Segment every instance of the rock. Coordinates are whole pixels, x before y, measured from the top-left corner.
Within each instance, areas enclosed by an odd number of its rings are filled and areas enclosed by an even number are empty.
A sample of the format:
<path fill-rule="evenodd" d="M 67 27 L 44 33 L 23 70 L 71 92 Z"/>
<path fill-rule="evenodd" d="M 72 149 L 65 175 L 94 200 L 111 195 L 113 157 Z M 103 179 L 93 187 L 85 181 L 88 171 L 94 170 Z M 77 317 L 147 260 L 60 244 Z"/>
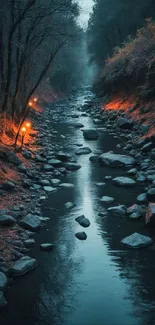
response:
<path fill-rule="evenodd" d="M 50 159 L 48 162 L 48 164 L 53 166 L 54 167 L 61 167 L 62 165 L 62 161 L 61 161 L 57 159 Z"/>
<path fill-rule="evenodd" d="M 92 156 L 88 159 L 92 162 L 96 162 L 94 163 L 98 162 L 96 163 L 100 162 L 100 160 L 99 156 L 95 155 Z"/>
<path fill-rule="evenodd" d="M 44 244 L 40 244 L 40 249 L 45 251 L 49 251 L 53 250 L 54 246 L 52 243 L 42 243 Z"/>
<path fill-rule="evenodd" d="M 79 148 L 75 153 L 77 155 L 82 155 L 89 154 L 93 151 L 89 148 L 87 147 L 81 147 L 83 148 Z"/>
<path fill-rule="evenodd" d="M 122 243 L 125 245 L 126 245 L 132 248 L 138 248 L 145 247 L 149 245 L 153 242 L 151 238 L 147 236 L 145 236 L 135 232 L 131 235 L 123 239 L 121 242 Z"/>
<path fill-rule="evenodd" d="M 43 166 L 43 171 L 46 172 L 50 172 L 54 170 L 54 167 L 52 165 L 46 164 Z"/>
<path fill-rule="evenodd" d="M 71 171 L 75 171 L 80 169 L 81 167 L 82 166 L 76 163 L 73 163 L 69 162 L 65 164 L 66 169 Z"/>
<path fill-rule="evenodd" d="M 75 219 L 82 227 L 86 227 L 85 228 L 90 226 L 90 222 L 87 218 L 86 219 L 84 215 L 82 215 L 78 217 Z"/>
<path fill-rule="evenodd" d="M 28 239 L 24 241 L 24 244 L 26 248 L 31 248 L 35 246 L 35 240 L 33 239 Z"/>
<path fill-rule="evenodd" d="M 108 208 L 108 212 L 113 215 L 118 216 L 124 216 L 125 215 L 127 210 L 126 206 L 122 205 L 118 206 L 116 206 L 114 207 Z"/>
<path fill-rule="evenodd" d="M 99 125 L 100 125 L 104 122 L 103 121 L 97 118 L 93 119 L 94 124 Z"/>
<path fill-rule="evenodd" d="M 128 187 L 134 187 L 136 184 L 136 182 L 132 179 L 125 177 L 117 177 L 113 179 L 113 184 L 117 186 Z"/>
<path fill-rule="evenodd" d="M 28 188 L 32 187 L 32 181 L 28 179 L 24 179 L 22 183 L 22 184 L 24 188 Z"/>
<path fill-rule="evenodd" d="M 121 118 L 118 120 L 118 124 L 117 122 L 118 126 L 122 129 L 125 129 L 132 130 L 134 125 L 133 121 L 129 120 L 125 118 Z"/>
<path fill-rule="evenodd" d="M 154 227 L 155 225 L 155 203 L 149 203 L 145 217 L 146 226 L 147 225 L 149 225 Z"/>
<path fill-rule="evenodd" d="M 74 186 L 74 184 L 70 183 L 62 183 L 58 186 L 65 188 L 73 188 Z"/>
<path fill-rule="evenodd" d="M 130 169 L 127 173 L 130 175 L 134 175 L 133 176 L 137 174 L 137 172 L 138 172 L 136 168 L 132 168 L 134 169 Z"/>
<path fill-rule="evenodd" d="M 107 203 L 111 203 L 115 200 L 113 199 L 115 198 L 107 196 L 103 196 L 100 200 L 102 202 Z"/>
<path fill-rule="evenodd" d="M 27 159 L 32 159 L 32 154 L 29 150 L 25 150 L 23 153 L 23 157 L 25 157 Z"/>
<path fill-rule="evenodd" d="M 49 186 L 50 185 L 50 181 L 45 179 L 46 180 L 41 180 L 41 182 L 40 182 L 42 186 Z"/>
<path fill-rule="evenodd" d="M 41 155 L 36 155 L 34 159 L 35 161 L 41 163 L 45 162 L 46 159 L 40 156 Z"/>
<path fill-rule="evenodd" d="M 16 222 L 16 221 L 12 216 L 8 215 L 1 214 L 0 217 L 0 225 L 5 226 L 11 226 L 15 224 Z"/>
<path fill-rule="evenodd" d="M 138 181 L 136 182 L 143 183 L 144 183 L 146 179 L 145 176 L 141 175 L 139 175 L 136 180 Z"/>
<path fill-rule="evenodd" d="M 155 202 L 155 188 L 152 188 L 148 190 L 146 195 L 148 200 L 148 201 L 153 202 Z"/>
<path fill-rule="evenodd" d="M 4 150 L 1 146 L 0 153 L 0 159 L 4 161 L 5 162 L 11 163 L 18 166 L 19 165 L 21 164 L 21 161 L 17 156 L 15 152 L 16 151 L 13 151 L 9 148 L 5 148 Z"/>
<path fill-rule="evenodd" d="M 7 302 L 4 296 L 4 294 L 1 290 L 0 292 L 0 308 L 2 308 L 6 306 Z"/>
<path fill-rule="evenodd" d="M 27 216 L 22 219 L 19 223 L 19 225 L 23 228 L 27 230 L 33 231 L 37 231 L 40 228 L 41 224 L 41 220 L 40 222 L 39 217 L 31 214 L 28 214 Z"/>
<path fill-rule="evenodd" d="M 76 128 L 83 128 L 85 126 L 81 123 L 77 122 L 78 123 L 71 123 L 69 124 Z"/>
<path fill-rule="evenodd" d="M 56 188 L 54 187 L 48 186 L 44 186 L 43 188 L 45 192 L 50 193 L 57 191 L 56 190 Z"/>
<path fill-rule="evenodd" d="M 152 146 L 152 142 L 150 142 L 146 144 L 142 147 L 141 151 L 142 150 L 143 152 L 147 152 L 151 151 Z"/>
<path fill-rule="evenodd" d="M 87 236 L 85 232 L 79 232 L 75 234 L 76 238 L 78 238 L 80 240 L 86 240 L 87 238 Z"/>
<path fill-rule="evenodd" d="M 100 158 L 101 163 L 107 166 L 114 167 L 124 167 L 133 166 L 135 163 L 135 159 L 130 156 L 117 154 L 109 152 L 101 155 Z"/>
<path fill-rule="evenodd" d="M 144 194 L 140 194 L 137 198 L 138 203 L 143 204 L 147 203 L 148 202 L 147 199 L 147 193 L 142 193 Z"/>
<path fill-rule="evenodd" d="M 28 272 L 35 268 L 37 265 L 36 260 L 29 257 L 29 256 L 25 256 L 23 257 L 14 263 L 10 270 L 11 274 L 14 276 L 19 276 L 23 275 Z"/>
<path fill-rule="evenodd" d="M 9 191 L 15 189 L 15 184 L 12 182 L 8 181 L 2 184 L 2 189 L 7 190 L 5 191 Z"/>
<path fill-rule="evenodd" d="M 59 152 L 55 155 L 58 160 L 64 162 L 68 161 L 71 157 L 71 156 L 63 152 Z"/>
<path fill-rule="evenodd" d="M 26 174 L 27 172 L 27 168 L 26 170 L 25 166 L 23 166 L 22 164 L 18 166 L 18 171 L 21 173 Z"/>
<path fill-rule="evenodd" d="M 1 272 L 0 273 L 0 291 L 4 291 L 7 285 L 8 280 L 5 274 Z"/>
<path fill-rule="evenodd" d="M 97 185 L 95 186 L 101 187 L 106 185 L 107 184 L 103 182 L 99 182 L 95 184 Z"/>
<path fill-rule="evenodd" d="M 40 204 L 41 203 L 43 202 L 48 198 L 46 196 L 41 196 L 39 199 Z"/>
<path fill-rule="evenodd" d="M 56 187 L 57 186 L 59 186 L 61 182 L 59 179 L 51 179 L 51 184 Z"/>
<path fill-rule="evenodd" d="M 97 129 L 83 129 L 83 135 L 86 140 L 97 140 L 99 136 L 99 135 L 96 130 Z"/>
<path fill-rule="evenodd" d="M 67 202 L 66 204 L 65 202 L 65 207 L 68 209 L 70 209 L 76 206 L 75 205 L 75 204 L 71 202 Z"/>
<path fill-rule="evenodd" d="M 140 206 L 136 204 L 134 204 L 134 205 L 130 207 L 127 209 L 127 213 L 131 219 L 138 219 L 144 215 L 144 209 Z"/>

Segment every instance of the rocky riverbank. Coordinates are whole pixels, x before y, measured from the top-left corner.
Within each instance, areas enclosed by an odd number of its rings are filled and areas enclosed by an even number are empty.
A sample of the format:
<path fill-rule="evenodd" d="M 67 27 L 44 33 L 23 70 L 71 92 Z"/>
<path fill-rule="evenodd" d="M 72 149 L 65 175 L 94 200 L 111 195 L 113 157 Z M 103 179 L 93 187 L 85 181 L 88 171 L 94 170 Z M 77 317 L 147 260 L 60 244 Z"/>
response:
<path fill-rule="evenodd" d="M 71 187 L 75 185 L 66 183 L 62 180 L 65 175 L 74 172 L 82 167 L 78 162 L 76 158 L 80 155 L 86 155 L 91 153 L 89 146 L 89 141 L 97 141 L 100 135 L 100 130 L 106 127 L 116 137 L 120 139 L 120 143 L 117 145 L 116 152 L 108 152 L 101 154 L 97 152 L 91 155 L 89 159 L 93 163 L 99 163 L 104 166 L 117 167 L 125 168 L 126 176 L 115 177 L 112 181 L 114 186 L 133 187 L 139 184 L 145 189 L 137 198 L 137 202 L 133 202 L 133 207 L 121 206 L 114 206 L 114 202 L 114 198 L 105 196 L 100 199 L 105 204 L 112 204 L 113 206 L 102 210 L 102 217 L 108 214 L 114 214 L 120 216 L 126 215 L 133 220 L 143 218 L 146 223 L 151 225 L 154 221 L 155 181 L 155 169 L 154 165 L 155 153 L 155 140 L 153 136 L 149 139 L 144 137 L 145 133 L 149 129 L 132 120 L 123 112 L 110 111 L 104 110 L 100 113 L 100 105 L 99 101 L 93 100 L 88 96 L 88 101 L 81 107 L 75 107 L 80 113 L 71 115 L 72 122 L 69 124 L 80 131 L 84 125 L 75 121 L 80 116 L 92 115 L 94 125 L 93 129 L 83 128 L 83 135 L 87 142 L 89 147 L 78 147 L 73 156 L 67 153 L 53 140 L 58 134 L 51 124 L 53 113 L 50 107 L 45 110 L 43 114 L 37 115 L 33 118 L 34 132 L 32 135 L 30 143 L 24 146 L 22 151 L 16 154 L 11 150 L 6 147 L 1 147 L 0 154 L 3 179 L 2 177 L 0 191 L 1 195 L 0 218 L 0 249 L 1 253 L 0 262 L 0 307 L 5 306 L 6 302 L 4 294 L 8 281 L 17 276 L 24 274 L 37 266 L 37 261 L 29 255 L 31 250 L 35 245 L 35 233 L 47 223 L 48 219 L 42 212 L 42 206 L 47 199 L 49 194 L 53 193 L 64 187 Z M 138 237 L 140 235 L 135 235 L 127 241 L 123 241 L 123 244 L 129 243 L 134 243 L 134 247 L 140 247 L 148 245 L 152 243 L 152 238 L 145 236 Z M 45 243 L 41 242 L 40 250 L 50 251 L 54 249 L 53 242 Z M 88 227 L 90 224 L 88 219 L 83 216 L 79 216 L 76 221 L 84 227 Z M 88 237 L 85 232 L 81 232 L 74 235 L 79 239 L 84 240 Z M 66 202 L 66 208 L 71 208 L 74 204 L 71 202 Z M 60 137 L 65 141 L 65 135 L 61 133 Z M 101 186 L 105 184 L 98 183 L 97 186 Z M 107 177 L 107 182 L 110 176 Z"/>

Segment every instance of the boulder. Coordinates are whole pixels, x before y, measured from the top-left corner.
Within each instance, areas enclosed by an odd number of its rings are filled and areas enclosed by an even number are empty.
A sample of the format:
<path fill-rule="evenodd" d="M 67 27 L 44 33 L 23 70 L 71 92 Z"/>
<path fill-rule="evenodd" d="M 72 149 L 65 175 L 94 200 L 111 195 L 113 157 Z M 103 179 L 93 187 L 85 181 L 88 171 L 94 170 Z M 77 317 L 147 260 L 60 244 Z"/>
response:
<path fill-rule="evenodd" d="M 24 241 L 24 244 L 26 248 L 31 248 L 35 246 L 35 240 L 33 239 L 28 239 Z"/>
<path fill-rule="evenodd" d="M 91 156 L 89 159 L 92 163 L 93 162 L 98 163 L 100 161 L 100 157 L 96 155 Z"/>
<path fill-rule="evenodd" d="M 102 164 L 111 167 L 124 167 L 133 166 L 135 163 L 135 159 L 130 156 L 126 155 L 122 155 L 109 152 L 107 153 L 105 153 L 100 156 L 100 160 Z"/>
<path fill-rule="evenodd" d="M 97 133 L 96 129 L 83 129 L 83 135 L 86 140 L 97 140 L 99 136 L 98 131 Z"/>
<path fill-rule="evenodd" d="M 82 155 L 89 154 L 93 151 L 89 148 L 87 147 L 81 147 L 83 148 L 79 148 L 75 153 L 77 155 Z"/>
<path fill-rule="evenodd" d="M 67 209 L 71 209 L 71 208 L 75 207 L 75 204 L 71 202 L 67 202 L 66 201 L 65 206 Z"/>
<path fill-rule="evenodd" d="M 149 225 L 154 227 L 155 225 L 155 203 L 149 203 L 145 217 L 145 221 L 146 225 Z"/>
<path fill-rule="evenodd" d="M 41 220 L 40 222 L 39 217 L 31 214 L 28 214 L 27 216 L 22 219 L 19 223 L 19 225 L 23 228 L 27 230 L 33 231 L 37 231 L 40 228 L 41 224 Z"/>
<path fill-rule="evenodd" d="M 46 180 L 42 179 L 44 180 L 40 180 L 42 181 L 40 182 L 42 186 L 49 186 L 50 185 L 50 181 L 45 179 Z"/>
<path fill-rule="evenodd" d="M 25 256 L 23 257 L 14 263 L 10 270 L 11 274 L 14 276 L 19 276 L 23 275 L 28 272 L 35 268 L 37 265 L 36 260 L 28 256 Z"/>
<path fill-rule="evenodd" d="M 6 288 L 8 280 L 6 276 L 3 272 L 0 272 L 0 291 L 4 291 L 5 287 Z"/>
<path fill-rule="evenodd" d="M 118 206 L 108 208 L 108 212 L 112 215 L 119 216 L 124 216 L 125 215 L 127 210 L 126 206 L 122 205 Z"/>
<path fill-rule="evenodd" d="M 25 150 L 23 153 L 23 157 L 27 159 L 32 159 L 32 154 L 29 150 Z"/>
<path fill-rule="evenodd" d="M 148 190 L 147 193 L 147 197 L 148 201 L 153 202 L 155 202 L 155 188 L 152 188 Z"/>
<path fill-rule="evenodd" d="M 71 171 L 75 171 L 81 168 L 81 165 L 80 165 L 76 163 L 74 163 L 68 162 L 68 164 L 67 162 L 65 166 L 66 168 L 66 169 Z"/>
<path fill-rule="evenodd" d="M 115 198 L 107 196 L 103 196 L 100 200 L 101 202 L 106 203 L 111 203 L 115 200 L 113 199 Z"/>
<path fill-rule="evenodd" d="M 146 236 L 143 235 L 135 232 L 134 234 L 133 232 L 133 234 L 129 236 L 124 238 L 121 242 L 122 243 L 125 245 L 130 247 L 131 248 L 135 248 L 133 249 L 138 248 L 145 247 L 152 244 L 153 241 L 152 240 L 150 237 Z"/>
<path fill-rule="evenodd" d="M 44 186 L 43 188 L 45 192 L 50 193 L 57 191 L 56 190 L 56 188 L 54 187 L 48 186 Z"/>
<path fill-rule="evenodd" d="M 117 186 L 126 187 L 133 187 L 137 184 L 136 183 L 133 179 L 126 177 L 117 177 L 113 179 L 113 184 Z"/>
<path fill-rule="evenodd" d="M 127 209 L 127 213 L 131 219 L 138 219 L 144 215 L 144 209 L 140 206 L 136 204 L 133 205 Z"/>
<path fill-rule="evenodd" d="M 44 251 L 49 251 L 53 250 L 54 246 L 52 243 L 42 243 L 44 244 L 40 244 L 40 249 Z"/>
<path fill-rule="evenodd" d="M 143 194 L 140 194 L 137 198 L 138 203 L 140 204 L 144 204 L 148 202 L 147 198 L 147 194 L 145 193 L 141 193 Z"/>
<path fill-rule="evenodd" d="M 43 171 L 46 172 L 50 172 L 54 170 L 54 167 L 52 165 L 46 164 L 43 166 Z"/>
<path fill-rule="evenodd" d="M 79 232 L 75 234 L 76 238 L 78 238 L 80 240 L 86 240 L 87 238 L 87 236 L 85 232 Z"/>
<path fill-rule="evenodd" d="M 127 173 L 130 175 L 134 175 L 133 176 L 137 174 L 137 172 L 138 172 L 136 168 L 132 168 L 134 169 L 130 169 Z"/>
<path fill-rule="evenodd" d="M 68 161 L 71 157 L 69 154 L 63 152 L 59 152 L 55 155 L 58 160 L 64 162 Z"/>
<path fill-rule="evenodd" d="M 121 118 L 118 120 L 118 124 L 117 122 L 118 126 L 122 129 L 125 129 L 132 130 L 134 125 L 133 121 L 129 120 L 126 118 Z"/>
<path fill-rule="evenodd" d="M 5 226 L 11 226 L 15 224 L 16 222 L 16 221 L 12 216 L 3 214 L 0 214 L 0 225 Z"/>
<path fill-rule="evenodd" d="M 7 302 L 4 296 L 4 294 L 1 290 L 0 292 L 0 308 L 2 308 L 6 306 Z"/>
<path fill-rule="evenodd" d="M 87 218 L 86 219 L 84 215 L 82 215 L 78 217 L 75 219 L 82 227 L 86 227 L 85 228 L 90 226 L 90 222 Z"/>
<path fill-rule="evenodd" d="M 51 184 L 54 186 L 59 186 L 61 182 L 59 179 L 51 179 Z"/>
<path fill-rule="evenodd" d="M 50 159 L 49 161 L 48 159 L 48 164 L 53 166 L 54 167 L 61 167 L 62 165 L 62 161 L 61 161 L 57 159 Z"/>

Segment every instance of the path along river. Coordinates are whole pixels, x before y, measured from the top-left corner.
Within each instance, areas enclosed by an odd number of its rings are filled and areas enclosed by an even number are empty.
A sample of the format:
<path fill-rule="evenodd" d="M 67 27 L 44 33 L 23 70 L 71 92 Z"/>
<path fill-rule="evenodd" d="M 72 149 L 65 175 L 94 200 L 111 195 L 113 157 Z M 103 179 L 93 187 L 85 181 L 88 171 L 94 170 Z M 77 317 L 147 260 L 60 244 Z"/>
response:
<path fill-rule="evenodd" d="M 104 205 L 100 200 L 103 195 L 114 196 L 115 202 L 111 205 L 124 204 L 128 206 L 136 203 L 136 196 L 143 192 L 139 186 L 131 189 L 118 188 L 112 185 L 112 181 L 107 179 L 105 187 L 97 187 L 96 182 L 105 182 L 105 176 L 126 175 L 125 171 L 121 169 L 113 169 L 102 167 L 98 164 L 89 161 L 89 155 L 83 155 L 76 158 L 82 168 L 63 177 L 63 182 L 74 183 L 74 188 L 62 189 L 50 195 L 44 207 L 44 216 L 49 217 L 50 221 L 46 225 L 36 236 L 36 246 L 33 250 L 31 255 L 37 259 L 38 265 L 36 269 L 23 277 L 16 279 L 7 292 L 8 306 L 0 313 L 0 325 L 53 325 L 57 324 L 66 325 L 146 325 L 155 323 L 155 253 L 152 249 L 132 250 L 124 248 L 120 243 L 121 239 L 136 231 L 145 233 L 143 222 L 139 221 L 133 221 L 113 216 L 102 218 L 97 214 L 103 211 Z M 117 146 L 119 139 L 109 132 L 104 124 L 99 132 L 100 136 L 97 141 L 85 141 L 81 130 L 70 126 L 70 122 L 74 119 L 68 116 L 76 113 L 81 114 L 80 109 L 87 99 L 91 99 L 92 95 L 87 89 L 51 106 L 51 112 L 48 116 L 51 120 L 51 128 L 58 131 L 52 141 L 67 153 L 74 154 L 77 149 L 77 143 L 90 147 L 94 153 L 97 149 L 102 153 L 111 150 L 118 152 Z M 91 222 L 90 227 L 85 230 L 88 236 L 86 241 L 82 242 L 75 237 L 75 233 L 84 230 L 74 219 L 83 213 Z M 39 246 L 40 242 L 53 242 L 56 246 L 53 251 L 47 253 L 40 251 Z M 95 127 L 91 116 L 81 116 L 76 120 L 86 127 Z M 65 209 L 64 204 L 69 201 L 73 202 L 77 205 L 72 209 Z"/>

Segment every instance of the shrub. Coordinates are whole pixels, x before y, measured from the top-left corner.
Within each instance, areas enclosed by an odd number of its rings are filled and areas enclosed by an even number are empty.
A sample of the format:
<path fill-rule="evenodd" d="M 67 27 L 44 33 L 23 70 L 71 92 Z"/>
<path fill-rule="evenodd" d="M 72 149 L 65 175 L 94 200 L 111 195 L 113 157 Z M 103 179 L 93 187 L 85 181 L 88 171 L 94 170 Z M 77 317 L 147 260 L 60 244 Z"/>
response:
<path fill-rule="evenodd" d="M 137 32 L 135 39 L 130 39 L 120 48 L 116 48 L 113 54 L 113 56 L 107 59 L 105 65 L 104 69 L 98 81 L 96 82 L 95 89 L 103 89 L 105 93 L 112 94 L 116 93 L 122 90 L 126 92 L 131 91 L 137 92 L 140 97 L 146 98 L 151 96 L 155 96 L 155 22 L 150 18 L 146 20 L 146 25 Z"/>

